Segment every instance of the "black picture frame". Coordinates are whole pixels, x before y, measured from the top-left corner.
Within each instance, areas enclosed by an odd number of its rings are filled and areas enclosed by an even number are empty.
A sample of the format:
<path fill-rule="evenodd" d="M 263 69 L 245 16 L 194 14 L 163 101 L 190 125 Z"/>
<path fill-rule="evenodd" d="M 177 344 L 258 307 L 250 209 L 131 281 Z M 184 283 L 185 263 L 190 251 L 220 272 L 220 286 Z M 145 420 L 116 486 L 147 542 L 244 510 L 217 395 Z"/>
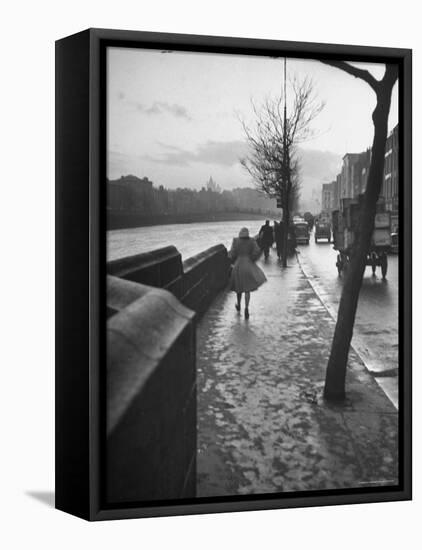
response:
<path fill-rule="evenodd" d="M 100 520 L 253 510 L 406 500 L 412 499 L 411 331 L 412 307 L 411 249 L 412 83 L 412 52 L 406 49 L 174 34 L 98 29 L 89 29 L 56 42 L 56 508 L 88 520 Z M 107 506 L 104 501 L 104 404 L 105 382 L 101 367 L 105 361 L 105 330 L 106 318 L 105 289 L 105 221 L 104 194 L 106 141 L 105 122 L 105 51 L 108 46 L 116 46 L 281 57 L 317 58 L 399 64 L 400 174 L 400 218 L 402 222 L 400 237 L 400 294 L 399 319 L 400 351 L 399 417 L 400 443 L 400 482 L 398 488 L 380 487 L 332 491 L 315 491 L 303 493 L 165 501 Z"/>

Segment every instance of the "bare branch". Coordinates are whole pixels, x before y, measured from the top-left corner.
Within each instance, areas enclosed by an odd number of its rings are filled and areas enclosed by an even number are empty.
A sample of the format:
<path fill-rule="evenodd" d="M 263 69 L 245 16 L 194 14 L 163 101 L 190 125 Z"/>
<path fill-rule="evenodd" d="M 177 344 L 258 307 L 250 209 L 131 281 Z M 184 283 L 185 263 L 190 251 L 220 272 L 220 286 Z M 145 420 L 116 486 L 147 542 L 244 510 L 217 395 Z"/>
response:
<path fill-rule="evenodd" d="M 368 83 L 377 94 L 380 84 L 380 83 L 369 71 L 360 69 L 351 65 L 348 63 L 343 61 L 327 60 L 319 60 L 323 63 L 337 68 L 347 73 Z"/>
<path fill-rule="evenodd" d="M 310 77 L 300 81 L 294 77 L 290 82 L 293 99 L 288 110 L 288 116 L 284 119 L 283 99 L 282 95 L 272 98 L 267 97 L 259 107 L 251 100 L 254 122 L 250 124 L 238 117 L 242 126 L 248 146 L 248 154 L 240 160 L 241 164 L 254 181 L 257 189 L 271 197 L 276 197 L 281 200 L 282 207 L 288 212 L 297 207 L 300 193 L 300 170 L 296 145 L 312 136 L 314 132 L 311 127 L 311 123 L 324 107 L 324 103 L 317 100 L 314 85 Z"/>
<path fill-rule="evenodd" d="M 398 78 L 398 65 L 396 64 L 387 64 L 383 79 L 382 80 L 383 83 L 392 88 L 397 80 Z"/>

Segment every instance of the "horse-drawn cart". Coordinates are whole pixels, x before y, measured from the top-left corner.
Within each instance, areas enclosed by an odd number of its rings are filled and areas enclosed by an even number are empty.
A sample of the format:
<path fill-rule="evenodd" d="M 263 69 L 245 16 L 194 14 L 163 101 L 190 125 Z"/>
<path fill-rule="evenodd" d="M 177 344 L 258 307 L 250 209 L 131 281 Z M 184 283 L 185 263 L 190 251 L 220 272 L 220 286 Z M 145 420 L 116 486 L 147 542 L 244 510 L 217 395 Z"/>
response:
<path fill-rule="evenodd" d="M 347 270 L 354 248 L 355 237 L 359 222 L 359 215 L 360 201 L 348 199 L 343 199 L 342 209 L 333 211 L 332 216 L 332 221 L 334 249 L 338 251 L 336 262 L 336 267 L 340 276 Z M 366 265 L 371 267 L 373 276 L 375 276 L 377 266 L 381 269 L 382 278 L 385 279 L 388 267 L 388 254 L 391 248 L 390 212 L 380 211 L 376 213 L 374 228 L 369 249 L 367 254 Z"/>

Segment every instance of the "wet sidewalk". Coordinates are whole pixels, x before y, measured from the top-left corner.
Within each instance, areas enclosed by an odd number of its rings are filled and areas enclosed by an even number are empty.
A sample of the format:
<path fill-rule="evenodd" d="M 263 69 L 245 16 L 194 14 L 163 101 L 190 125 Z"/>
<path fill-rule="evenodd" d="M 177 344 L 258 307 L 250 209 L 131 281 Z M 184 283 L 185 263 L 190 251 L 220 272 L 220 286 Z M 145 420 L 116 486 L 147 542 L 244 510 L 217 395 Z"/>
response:
<path fill-rule="evenodd" d="M 251 296 L 250 319 L 246 320 L 235 311 L 235 293 L 225 292 L 218 297 L 199 324 L 198 333 L 198 475 L 197 496 L 210 496 L 392 485 L 398 484 L 398 431 L 396 410 L 354 352 L 350 353 L 347 380 L 347 402 L 341 406 L 328 405 L 322 398 L 325 373 L 334 327 L 334 322 L 316 295 L 295 259 L 290 259 L 290 267 L 283 271 L 273 253 L 267 264 L 261 259 L 258 264 L 265 270 L 268 281 Z"/>

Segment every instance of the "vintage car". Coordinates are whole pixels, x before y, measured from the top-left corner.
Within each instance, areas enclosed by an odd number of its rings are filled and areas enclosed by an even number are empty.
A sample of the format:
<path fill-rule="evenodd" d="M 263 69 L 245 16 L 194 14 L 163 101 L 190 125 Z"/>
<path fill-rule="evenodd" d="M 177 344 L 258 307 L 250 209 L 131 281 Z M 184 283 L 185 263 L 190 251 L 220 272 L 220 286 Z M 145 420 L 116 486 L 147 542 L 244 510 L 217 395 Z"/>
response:
<path fill-rule="evenodd" d="M 395 232 L 391 233 L 391 247 L 390 249 L 391 253 L 396 254 L 398 254 L 399 250 L 399 236 L 398 232 Z"/>
<path fill-rule="evenodd" d="M 329 243 L 331 242 L 331 227 L 330 223 L 318 221 L 315 225 L 315 234 L 314 232 L 315 243 L 317 243 L 319 238 L 320 239 L 327 239 L 328 244 Z"/>
<path fill-rule="evenodd" d="M 294 221 L 294 230 L 297 244 L 309 244 L 310 235 L 309 234 L 309 228 L 308 224 L 305 220 L 301 219 L 302 220 L 298 220 Z"/>

